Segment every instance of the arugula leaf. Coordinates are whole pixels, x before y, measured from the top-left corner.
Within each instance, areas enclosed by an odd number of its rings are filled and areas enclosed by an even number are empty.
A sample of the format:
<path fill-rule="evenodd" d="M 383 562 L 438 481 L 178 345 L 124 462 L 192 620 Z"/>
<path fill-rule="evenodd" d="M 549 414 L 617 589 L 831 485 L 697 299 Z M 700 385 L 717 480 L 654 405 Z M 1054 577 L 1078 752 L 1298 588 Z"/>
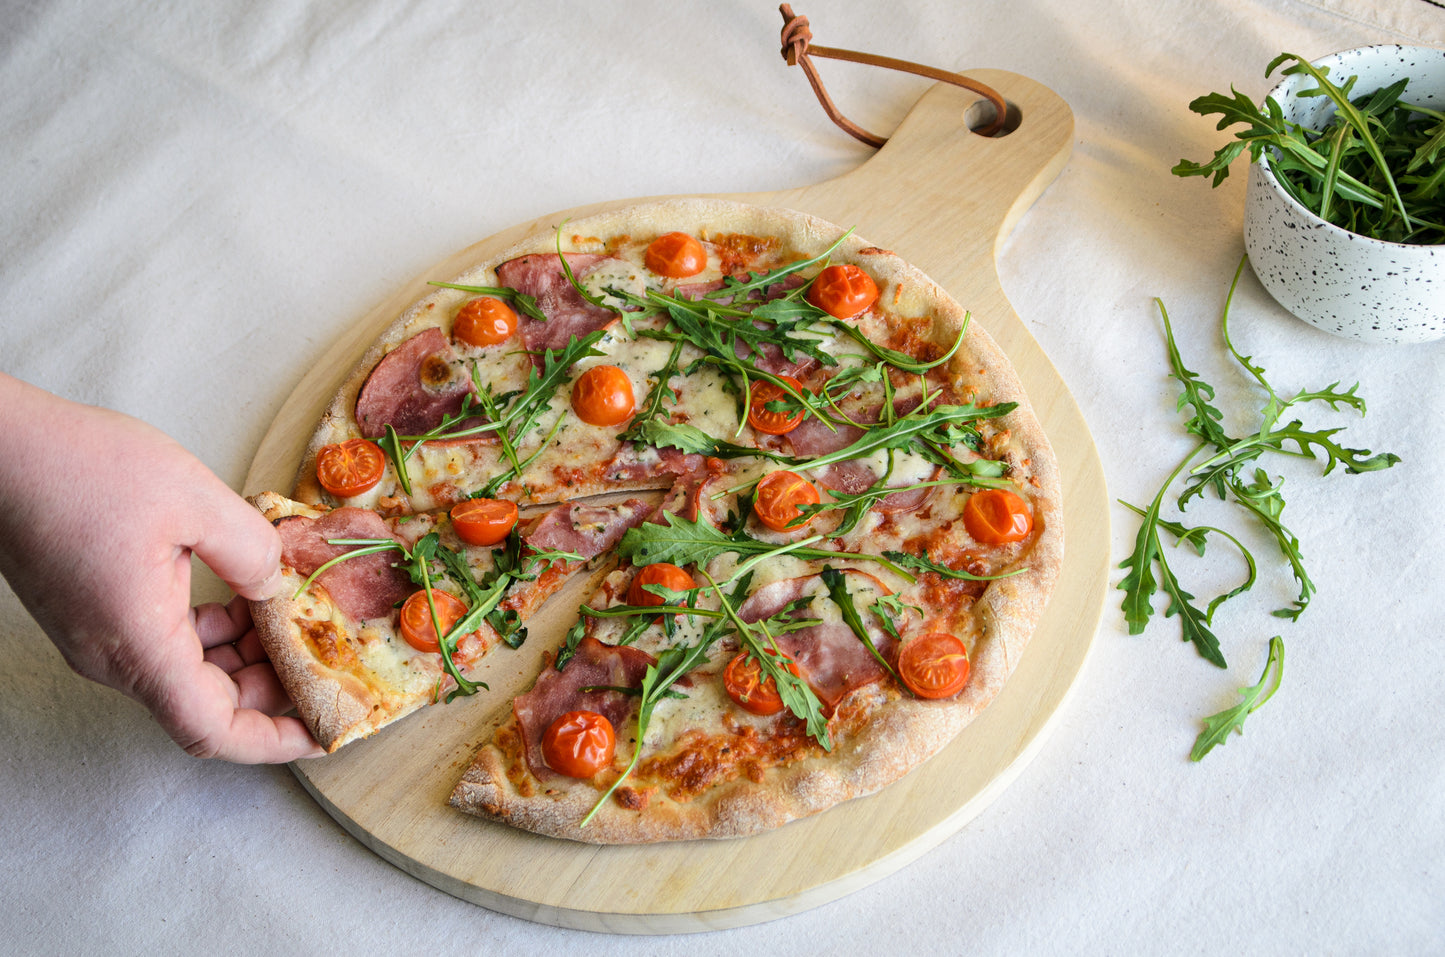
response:
<path fill-rule="evenodd" d="M 1010 402 L 993 405 L 941 405 L 925 412 L 923 406 L 899 418 L 891 425 L 881 425 L 871 429 L 854 442 L 843 448 L 807 461 L 807 467 L 813 469 L 857 458 L 864 458 L 888 449 L 911 449 L 915 440 L 949 446 L 965 442 L 967 435 L 977 436 L 977 431 L 969 423 L 982 419 L 1001 417 L 1013 411 L 1018 404 Z"/>
<path fill-rule="evenodd" d="M 894 669 L 878 650 L 867 631 L 846 584 L 846 575 L 829 565 L 825 565 L 820 576 L 829 593 L 830 598 L 840 610 L 844 621 L 888 674 L 898 681 L 898 676 Z"/>
<path fill-rule="evenodd" d="M 466 285 L 430 280 L 429 285 L 461 291 L 481 296 L 489 296 L 504 300 L 519 312 L 535 320 L 546 322 L 548 318 L 539 307 L 535 298 L 509 287 L 499 287 Z"/>
<path fill-rule="evenodd" d="M 627 530 L 617 548 L 617 555 L 635 565 L 663 562 L 680 565 L 695 563 L 702 567 L 722 555 L 731 554 L 762 560 L 779 554 L 790 553 L 802 558 L 865 561 L 878 563 L 911 582 L 916 579 L 887 554 L 881 556 L 806 547 L 814 538 L 786 545 L 776 545 L 753 538 L 740 531 L 729 536 L 704 519 L 691 520 L 670 512 L 664 512 L 665 524 L 650 522 Z"/>
<path fill-rule="evenodd" d="M 1204 728 L 1198 736 L 1190 753 L 1190 760 L 1198 762 L 1215 747 L 1227 743 L 1227 738 L 1231 730 L 1242 734 L 1245 719 L 1269 700 L 1278 689 L 1282 681 L 1284 660 L 1284 648 L 1281 636 L 1276 635 L 1270 639 L 1268 656 L 1259 682 L 1252 686 L 1240 689 L 1242 699 L 1239 704 L 1204 719 Z"/>
<path fill-rule="evenodd" d="M 787 464 L 799 464 L 802 460 L 762 448 L 740 445 L 724 440 L 715 438 L 695 426 L 685 423 L 674 423 L 653 419 L 634 423 L 627 432 L 618 437 L 663 448 L 671 447 L 690 453 L 699 453 L 718 458 L 760 457 Z"/>
<path fill-rule="evenodd" d="M 925 554 L 917 555 L 906 552 L 885 549 L 883 556 L 903 567 L 933 572 L 947 578 L 976 581 L 991 581 L 1018 575 L 1026 569 L 1021 568 L 991 576 L 975 575 L 963 569 L 954 569 L 934 561 Z"/>

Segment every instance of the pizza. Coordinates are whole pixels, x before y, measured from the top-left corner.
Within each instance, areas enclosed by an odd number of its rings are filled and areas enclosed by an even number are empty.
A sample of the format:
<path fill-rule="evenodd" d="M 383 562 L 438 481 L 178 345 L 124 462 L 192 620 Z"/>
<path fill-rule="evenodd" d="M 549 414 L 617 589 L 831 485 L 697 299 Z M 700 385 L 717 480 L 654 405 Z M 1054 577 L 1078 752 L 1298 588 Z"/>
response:
<path fill-rule="evenodd" d="M 1038 623 L 1063 562 L 1062 490 L 1051 447 L 1007 358 L 964 309 L 915 267 L 844 229 L 800 212 L 711 200 L 682 200 L 636 206 L 561 224 L 443 282 L 392 322 L 341 384 L 308 443 L 293 491 L 254 499 L 283 535 L 283 568 L 294 588 L 254 609 L 259 633 L 302 717 L 328 751 L 374 732 L 422 707 L 485 691 L 486 670 L 525 639 L 527 622 L 573 575 L 592 576 L 574 625 L 548 650 L 530 690 L 492 709 L 503 717 L 451 793 L 455 809 L 540 834 L 602 844 L 752 835 L 882 788 L 941 750 L 1000 692 Z"/>

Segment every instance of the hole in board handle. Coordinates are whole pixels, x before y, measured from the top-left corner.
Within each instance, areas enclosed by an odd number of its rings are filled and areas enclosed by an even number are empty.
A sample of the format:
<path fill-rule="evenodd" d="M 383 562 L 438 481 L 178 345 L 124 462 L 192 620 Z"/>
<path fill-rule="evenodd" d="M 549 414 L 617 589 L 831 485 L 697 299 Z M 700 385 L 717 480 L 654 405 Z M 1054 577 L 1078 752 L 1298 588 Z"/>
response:
<path fill-rule="evenodd" d="M 968 107 L 964 113 L 964 124 L 971 131 L 977 133 L 992 124 L 996 115 L 994 104 L 986 99 L 981 99 Z M 1009 101 L 1005 101 L 1007 106 L 1004 121 L 1001 127 L 990 135 L 990 139 L 1006 136 L 1018 129 L 1022 121 L 1022 115 L 1017 105 Z"/>

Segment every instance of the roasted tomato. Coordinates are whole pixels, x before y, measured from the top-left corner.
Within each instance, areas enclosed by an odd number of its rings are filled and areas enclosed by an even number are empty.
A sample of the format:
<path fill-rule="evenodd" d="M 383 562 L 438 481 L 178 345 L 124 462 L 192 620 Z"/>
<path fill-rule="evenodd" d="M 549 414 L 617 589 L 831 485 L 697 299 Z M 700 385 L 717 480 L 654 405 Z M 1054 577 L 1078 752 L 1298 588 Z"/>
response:
<path fill-rule="evenodd" d="M 954 635 L 942 632 L 931 632 L 912 638 L 904 644 L 899 654 L 897 669 L 899 677 L 909 691 L 921 698 L 936 699 L 951 697 L 963 689 L 969 677 L 970 665 L 965 644 Z"/>
<path fill-rule="evenodd" d="M 514 502 L 498 499 L 477 498 L 466 500 L 452 507 L 449 514 L 459 539 L 468 544 L 478 546 L 493 546 L 506 539 L 518 520 L 518 507 Z"/>
<path fill-rule="evenodd" d="M 639 606 L 653 606 L 665 604 L 663 597 L 645 590 L 643 586 L 648 585 L 661 586 L 674 591 L 684 591 L 697 587 L 696 582 L 686 571 L 673 564 L 661 562 L 643 566 L 632 579 L 627 592 L 627 604 Z"/>
<path fill-rule="evenodd" d="M 542 744 L 543 757 L 550 768 L 562 774 L 576 778 L 590 778 L 611 764 L 615 750 L 615 732 L 611 723 L 605 716 L 591 711 L 577 710 L 565 713 L 554 721 L 544 734 Z"/>
<path fill-rule="evenodd" d="M 879 291 L 873 279 L 857 266 L 852 264 L 829 265 L 823 269 L 814 280 L 807 294 L 808 301 L 836 318 L 845 319 L 858 315 L 868 309 L 878 298 Z"/>
<path fill-rule="evenodd" d="M 631 381 L 623 370 L 614 365 L 597 365 L 588 369 L 574 381 L 571 396 L 572 407 L 579 418 L 591 425 L 605 427 L 620 425 L 631 417 L 635 408 L 635 399 Z"/>
<path fill-rule="evenodd" d="M 433 623 L 426 590 L 422 589 L 411 594 L 402 605 L 400 616 L 400 628 L 403 639 L 412 647 L 421 652 L 438 652 L 440 648 L 438 632 Z M 437 622 L 441 629 L 440 634 L 444 636 L 467 613 L 467 606 L 462 600 L 446 592 L 434 589 L 430 592 L 435 605 Z"/>
<path fill-rule="evenodd" d="M 753 505 L 753 512 L 765 526 L 776 531 L 788 531 L 804 527 L 808 520 L 799 521 L 794 525 L 789 525 L 802 516 L 799 506 L 820 503 L 820 497 L 817 488 L 797 473 L 785 470 L 771 472 L 758 482 Z"/>
<path fill-rule="evenodd" d="M 505 301 L 494 297 L 486 296 L 468 300 L 458 309 L 453 326 L 453 337 L 471 345 L 480 347 L 498 344 L 510 338 L 516 330 L 518 323 L 518 315 Z"/>
<path fill-rule="evenodd" d="M 386 455 L 377 444 L 365 439 L 357 438 L 325 446 L 318 453 L 316 467 L 317 479 L 327 492 L 338 498 L 346 498 L 362 494 L 377 485 L 385 471 Z"/>
<path fill-rule="evenodd" d="M 791 403 L 797 403 L 782 388 L 770 381 L 764 380 L 752 385 L 747 421 L 755 431 L 778 436 L 790 432 L 802 422 L 805 414 L 801 408 L 791 411 L 774 411 L 767 408 L 768 403 L 787 400 Z M 802 383 L 790 376 L 778 376 L 782 380 L 801 393 Z"/>
<path fill-rule="evenodd" d="M 648 245 L 645 255 L 645 264 L 653 273 L 675 279 L 691 277 L 703 271 L 707 264 L 707 253 L 699 240 L 683 232 L 671 232 L 660 236 Z"/>
<path fill-rule="evenodd" d="M 764 675 L 760 662 L 747 651 L 735 656 L 726 667 L 723 678 L 726 692 L 741 708 L 755 715 L 766 716 L 778 713 L 783 710 L 784 704 L 778 690 L 776 680 L 770 675 Z M 792 659 L 785 656 L 775 656 L 780 665 L 796 676 L 800 676 L 800 671 Z"/>
<path fill-rule="evenodd" d="M 1002 489 L 987 489 L 972 494 L 963 508 L 964 529 L 977 541 L 987 544 L 1003 544 L 1021 541 L 1030 534 L 1033 524 L 1032 517 L 1026 502 L 1014 492 Z"/>

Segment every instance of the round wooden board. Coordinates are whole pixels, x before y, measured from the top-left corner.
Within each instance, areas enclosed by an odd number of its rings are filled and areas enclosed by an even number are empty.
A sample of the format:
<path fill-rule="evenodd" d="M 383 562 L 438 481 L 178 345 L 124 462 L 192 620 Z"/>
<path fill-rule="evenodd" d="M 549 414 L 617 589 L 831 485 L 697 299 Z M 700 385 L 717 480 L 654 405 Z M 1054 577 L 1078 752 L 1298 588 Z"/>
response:
<path fill-rule="evenodd" d="M 778 918 L 837 898 L 890 874 L 957 832 L 1012 780 L 1032 757 L 1082 669 L 1103 608 L 1108 579 L 1108 506 L 1103 472 L 1085 422 L 1064 383 L 1009 305 L 998 282 L 994 256 L 1015 222 L 1062 169 L 1072 145 L 1073 115 L 1057 94 L 1026 78 L 997 70 L 970 74 L 1000 90 L 1022 120 L 1012 134 L 988 139 L 969 132 L 964 117 L 976 98 L 944 83 L 927 91 L 884 148 L 853 172 L 816 186 L 723 198 L 803 210 L 848 227 L 920 267 L 971 311 L 1013 361 L 1061 462 L 1068 544 L 1063 574 L 1043 620 L 1015 673 L 996 700 L 943 752 L 882 792 L 748 839 L 627 847 L 601 847 L 545 838 L 481 821 L 448 808 L 446 799 L 474 753 L 536 674 L 540 656 L 570 623 L 589 583 L 576 581 L 554 600 L 521 650 L 492 656 L 486 663 L 490 693 L 420 713 L 330 756 L 293 765 L 301 782 L 348 831 L 386 860 L 448 893 L 500 912 L 560 926 L 623 933 L 676 933 L 732 927 Z M 566 219 L 640 201 L 631 199 L 556 213 L 499 233 L 447 259 L 379 306 L 328 352 L 288 399 L 257 452 L 245 490 L 290 489 L 306 440 L 335 389 L 374 338 L 436 278 L 450 278 L 523 237 Z"/>

